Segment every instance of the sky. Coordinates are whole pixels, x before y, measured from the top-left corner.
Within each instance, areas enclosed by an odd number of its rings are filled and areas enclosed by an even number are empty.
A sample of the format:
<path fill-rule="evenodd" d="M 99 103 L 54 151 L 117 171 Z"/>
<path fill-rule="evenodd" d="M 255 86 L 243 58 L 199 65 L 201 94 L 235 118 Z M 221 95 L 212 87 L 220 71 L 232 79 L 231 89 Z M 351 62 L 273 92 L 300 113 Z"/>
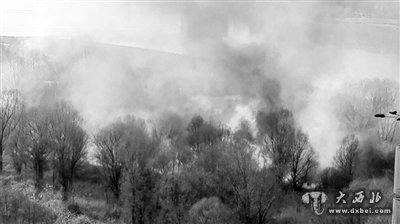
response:
<path fill-rule="evenodd" d="M 112 120 L 115 116 L 131 112 L 147 118 L 155 110 L 183 110 L 191 114 L 198 112 L 208 113 L 210 120 L 215 115 L 234 129 L 243 118 L 254 122 L 256 111 L 260 109 L 271 110 L 278 107 L 285 107 L 291 109 L 299 126 L 309 135 L 311 143 L 318 153 L 323 166 L 329 164 L 342 138 L 346 135 L 335 113 L 337 105 L 331 100 L 342 90 L 344 84 L 377 77 L 399 80 L 399 7 L 397 1 L 372 2 L 342 1 L 311 1 L 219 2 L 207 1 L 185 2 L 180 1 L 158 2 L 130 1 L 1 1 L 0 14 L 0 36 L 30 37 L 20 49 L 24 53 L 37 49 L 52 55 L 54 61 L 72 61 L 64 64 L 69 68 L 59 76 L 69 84 L 69 92 L 66 96 L 80 111 L 91 127 L 99 127 L 102 122 Z M 35 85 L 38 74 L 33 73 L 20 83 L 28 94 L 38 89 Z M 87 42 L 105 43 L 135 49 L 135 53 L 101 47 L 94 47 Z M 90 52 L 85 60 L 73 61 L 73 56 L 83 50 Z M 61 44 L 53 39 L 79 40 L 79 43 Z M 136 49 L 149 50 L 141 52 Z"/>
<path fill-rule="evenodd" d="M 104 1 L 20 1 L 2 1 L 2 27 L 1 31 L 3 35 L 20 36 L 46 36 L 71 37 L 116 43 L 173 52 L 180 52 L 179 39 L 174 39 L 180 35 L 179 25 L 176 17 L 171 13 L 163 13 L 163 8 L 147 3 L 137 3 Z M 162 36 L 164 38 L 154 38 Z"/>

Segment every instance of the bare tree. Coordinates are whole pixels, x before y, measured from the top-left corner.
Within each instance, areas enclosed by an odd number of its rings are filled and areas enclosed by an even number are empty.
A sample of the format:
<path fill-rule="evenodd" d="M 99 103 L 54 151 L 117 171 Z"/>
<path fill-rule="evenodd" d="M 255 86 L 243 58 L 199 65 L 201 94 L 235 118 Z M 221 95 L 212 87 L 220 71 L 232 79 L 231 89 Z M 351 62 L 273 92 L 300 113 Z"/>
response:
<path fill-rule="evenodd" d="M 161 117 L 158 119 L 154 136 L 160 139 L 160 151 L 156 156 L 154 165 L 160 172 L 165 173 L 172 172 L 176 172 L 184 162 L 184 152 L 185 154 L 184 145 L 184 139 L 186 132 L 185 127 L 185 123 L 182 117 L 175 113 L 163 113 Z"/>
<path fill-rule="evenodd" d="M 27 119 L 26 112 L 23 110 L 20 111 L 22 112 L 18 114 L 19 118 L 18 119 L 18 123 L 15 129 L 10 136 L 8 140 L 8 147 L 10 152 L 13 165 L 14 168 L 17 173 L 17 174 L 21 174 L 23 166 L 26 168 L 28 161 L 28 153 L 27 149 L 29 145 L 28 144 L 28 130 L 26 127 L 28 121 Z"/>
<path fill-rule="evenodd" d="M 134 224 L 153 223 L 154 217 L 153 217 L 155 206 L 153 199 L 156 185 L 156 178 L 158 175 L 154 170 L 152 165 L 153 159 L 157 154 L 158 152 L 160 142 L 158 136 L 152 136 L 148 131 L 146 124 L 143 120 L 132 117 L 128 117 L 124 121 L 127 127 L 125 140 L 127 145 L 125 157 L 125 165 L 124 170 L 126 178 L 124 188 L 127 193 L 126 197 L 129 213 L 127 221 Z"/>
<path fill-rule="evenodd" d="M 28 145 L 27 150 L 30 163 L 35 174 L 34 178 L 35 180 L 35 186 L 39 192 L 40 191 L 43 183 L 44 171 L 46 166 L 48 162 L 48 158 L 50 154 L 50 146 L 51 146 L 49 129 L 50 131 L 50 123 L 49 116 L 44 108 L 31 108 L 28 112 L 28 121 L 26 125 L 28 141 Z"/>
<path fill-rule="evenodd" d="M 315 153 L 311 147 L 308 140 L 308 136 L 301 131 L 297 129 L 295 135 L 295 140 L 291 148 L 291 152 L 289 164 L 290 169 L 289 173 L 293 189 L 297 190 L 301 190 L 302 185 L 307 181 L 312 173 L 313 169 L 316 168 L 317 164 Z"/>
<path fill-rule="evenodd" d="M 283 109 L 271 113 L 259 112 L 256 119 L 260 137 L 263 139 L 263 148 L 262 152 L 265 161 L 271 161 L 271 166 L 275 173 L 277 178 L 282 182 L 284 177 L 288 171 L 288 166 L 291 156 L 291 148 L 293 144 L 295 131 L 294 125 L 294 121 L 292 113 L 289 110 Z"/>
<path fill-rule="evenodd" d="M 122 154 L 125 149 L 124 138 L 123 140 L 125 129 L 124 124 L 120 122 L 112 124 L 100 131 L 95 137 L 95 144 L 97 147 L 97 152 L 96 157 L 102 168 L 102 172 L 106 183 L 106 187 L 110 189 L 114 196 L 117 202 L 119 200 L 121 192 L 123 165 L 124 160 Z"/>
<path fill-rule="evenodd" d="M 254 153 L 255 149 L 246 141 L 242 141 L 235 139 L 237 140 L 230 141 L 227 145 L 225 152 L 228 156 L 224 161 L 225 172 L 224 176 L 227 178 L 234 193 L 234 199 L 240 219 L 245 223 L 249 224 L 253 223 L 264 224 L 269 222 L 269 215 L 272 211 L 273 204 L 276 203 L 279 197 L 278 188 L 279 190 L 278 183 L 274 177 L 276 174 L 266 167 L 260 168 L 257 162 L 254 158 Z"/>
<path fill-rule="evenodd" d="M 399 127 L 397 123 L 394 119 L 374 119 L 373 115 L 377 113 L 385 113 L 398 109 L 399 89 L 398 83 L 387 79 L 374 79 L 372 80 L 366 80 L 345 86 L 342 92 L 336 98 L 338 101 L 340 110 L 338 113 L 343 123 L 348 130 L 353 133 L 371 130 L 376 133 L 379 138 L 385 141 L 392 142 L 395 140 L 396 133 Z"/>
<path fill-rule="evenodd" d="M 57 179 L 63 190 L 63 200 L 67 200 L 70 192 L 73 186 L 73 178 L 79 167 L 85 158 L 86 154 L 86 145 L 88 137 L 85 131 L 81 127 L 82 118 L 80 117 L 78 112 L 70 105 L 63 101 L 62 101 L 57 104 L 52 112 L 50 132 L 52 144 L 54 149 L 53 152 L 53 166 L 57 174 Z"/>
<path fill-rule="evenodd" d="M 339 149 L 336 153 L 335 157 L 334 158 L 334 164 L 338 170 L 343 173 L 349 182 L 353 176 L 355 169 L 355 165 L 358 154 L 358 147 L 359 141 L 357 137 L 353 134 L 347 136 L 343 139 Z"/>
<path fill-rule="evenodd" d="M 256 119 L 260 137 L 262 138 L 263 147 L 259 154 L 264 162 L 264 167 L 271 167 L 279 181 L 283 184 L 285 182 L 284 178 L 289 177 L 291 182 L 292 187 L 296 190 L 300 190 L 302 185 L 308 180 L 312 171 L 317 165 L 315 154 L 308 141 L 308 136 L 295 126 L 294 119 L 290 110 L 282 109 L 269 113 L 259 112 Z"/>
<path fill-rule="evenodd" d="M 12 131 L 15 129 L 17 122 L 16 115 L 18 110 L 19 100 L 18 92 L 14 90 L 10 90 L 6 91 L 2 91 L 0 99 L 0 173 L 3 169 L 3 153 L 5 149 L 5 144 Z"/>

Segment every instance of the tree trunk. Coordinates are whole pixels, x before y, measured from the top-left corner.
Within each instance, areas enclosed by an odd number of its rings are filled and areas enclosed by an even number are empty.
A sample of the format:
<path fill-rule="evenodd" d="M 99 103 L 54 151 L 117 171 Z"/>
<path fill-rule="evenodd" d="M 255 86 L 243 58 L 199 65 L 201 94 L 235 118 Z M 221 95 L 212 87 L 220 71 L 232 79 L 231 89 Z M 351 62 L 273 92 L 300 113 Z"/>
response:
<path fill-rule="evenodd" d="M 18 164 L 20 165 L 17 165 L 15 169 L 16 169 L 17 175 L 21 175 L 22 169 L 22 164 Z"/>
<path fill-rule="evenodd" d="M 0 145 L 0 173 L 2 173 L 3 169 L 3 147 L 1 143 Z"/>
<path fill-rule="evenodd" d="M 68 182 L 66 182 L 63 187 L 63 201 L 67 201 L 68 200 L 69 192 L 69 186 Z"/>
<path fill-rule="evenodd" d="M 42 189 L 44 173 L 43 161 L 37 161 L 37 164 L 35 164 L 36 172 L 35 170 L 36 174 L 36 189 L 39 193 Z"/>
<path fill-rule="evenodd" d="M 56 178 L 55 174 L 56 170 L 55 172 L 55 164 L 54 166 L 55 163 L 53 159 L 53 165 L 52 169 L 53 167 L 52 172 L 52 181 L 53 189 L 56 189 L 56 179 L 55 176 Z"/>

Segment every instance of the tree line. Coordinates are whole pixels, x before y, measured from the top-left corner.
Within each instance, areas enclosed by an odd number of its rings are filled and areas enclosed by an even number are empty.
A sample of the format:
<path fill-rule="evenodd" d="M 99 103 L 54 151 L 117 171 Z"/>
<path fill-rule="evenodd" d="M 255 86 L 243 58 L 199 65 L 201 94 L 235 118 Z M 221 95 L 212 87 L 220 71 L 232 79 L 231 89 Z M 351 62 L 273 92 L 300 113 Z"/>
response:
<path fill-rule="evenodd" d="M 216 223 L 267 223 L 271 218 L 272 212 L 277 209 L 284 191 L 293 190 L 300 191 L 303 184 L 309 181 L 317 166 L 316 157 L 306 135 L 294 122 L 293 115 L 289 110 L 281 109 L 271 112 L 260 111 L 257 116 L 257 126 L 260 131 L 256 137 L 251 131 L 248 122 L 243 121 L 238 130 L 232 131 L 225 127 L 203 119 L 199 114 L 187 121 L 176 113 L 166 113 L 152 125 L 142 119 L 132 116 L 123 117 L 104 127 L 91 137 L 83 128 L 84 121 L 76 109 L 70 104 L 62 100 L 49 104 L 26 107 L 17 91 L 5 93 L 10 99 L 3 107 L 2 149 L 8 150 L 14 170 L 18 175 L 24 170 L 28 170 L 39 193 L 43 186 L 46 172 L 50 175 L 54 188 L 62 190 L 63 201 L 68 201 L 78 171 L 87 160 L 89 141 L 95 145 L 94 154 L 96 159 L 92 165 L 98 167 L 104 186 L 114 197 L 108 202 L 120 210 L 122 219 L 129 223 L 202 223 L 209 219 Z"/>
<path fill-rule="evenodd" d="M 101 175 L 103 186 L 113 197 L 108 202 L 118 213 L 118 217 L 127 223 L 239 223 L 254 224 L 273 223 L 281 208 L 287 206 L 289 193 L 301 194 L 306 184 L 317 183 L 320 190 L 347 188 L 354 179 L 384 176 L 393 171 L 393 155 L 379 150 L 384 143 L 389 149 L 396 129 L 392 123 L 378 123 L 363 117 L 363 111 L 358 111 L 353 105 L 344 107 L 342 114 L 350 134 L 344 137 L 336 153 L 332 166 L 321 170 L 317 161 L 317 155 L 311 145 L 308 136 L 296 123 L 290 110 L 281 107 L 270 111 L 258 111 L 256 117 L 256 134 L 251 130 L 249 122 L 243 120 L 238 129 L 233 131 L 221 124 L 206 120 L 198 114 L 187 120 L 177 113 L 165 113 L 151 123 L 133 115 L 122 117 L 107 125 L 93 135 L 89 135 L 84 128 L 84 120 L 76 109 L 68 102 L 60 100 L 50 104 L 42 104 L 27 107 L 17 91 L 8 91 L 3 93 L 1 116 L 0 155 L 7 149 L 11 157 L 12 165 L 17 175 L 26 169 L 34 181 L 38 193 L 43 186 L 46 174 L 50 175 L 54 187 L 61 190 L 64 202 L 68 200 L 71 196 L 75 180 L 80 172 L 86 172 L 82 165 L 88 162 L 88 145 L 93 144 L 95 159 L 91 163 Z M 371 100 L 373 105 L 379 106 L 386 105 L 383 97 L 368 97 L 366 101 Z M 365 126 L 371 127 L 366 135 Z M 369 141 L 364 140 L 363 136 L 369 136 Z"/>

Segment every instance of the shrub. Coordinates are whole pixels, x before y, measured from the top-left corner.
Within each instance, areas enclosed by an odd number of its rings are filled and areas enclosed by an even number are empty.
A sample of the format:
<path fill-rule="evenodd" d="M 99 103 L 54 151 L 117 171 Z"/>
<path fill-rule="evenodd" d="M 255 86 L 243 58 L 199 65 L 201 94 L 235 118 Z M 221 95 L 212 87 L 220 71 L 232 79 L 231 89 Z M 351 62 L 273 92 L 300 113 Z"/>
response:
<path fill-rule="evenodd" d="M 74 214 L 78 215 L 82 214 L 82 212 L 79 205 L 76 203 L 70 203 L 69 205 L 68 203 L 67 210 L 70 212 Z"/>
<path fill-rule="evenodd" d="M 229 220 L 231 213 L 227 207 L 216 197 L 212 197 L 210 198 L 204 198 L 199 201 L 193 205 L 189 212 L 190 219 L 191 223 L 196 224 L 204 224 L 206 223 L 211 224 L 215 224 L 230 223 Z"/>

